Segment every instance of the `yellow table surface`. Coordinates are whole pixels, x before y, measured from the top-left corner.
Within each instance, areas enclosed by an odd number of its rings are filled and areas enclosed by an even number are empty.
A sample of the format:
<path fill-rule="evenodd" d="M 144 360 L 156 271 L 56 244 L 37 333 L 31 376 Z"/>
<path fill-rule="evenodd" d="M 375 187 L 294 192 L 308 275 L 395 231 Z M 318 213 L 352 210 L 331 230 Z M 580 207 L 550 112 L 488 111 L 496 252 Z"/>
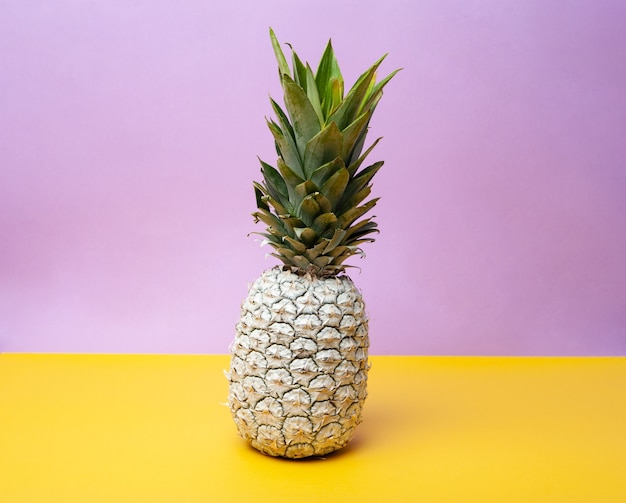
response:
<path fill-rule="evenodd" d="M 545 502 L 626 503 L 626 358 L 373 357 L 363 422 L 350 446 L 323 459 L 292 461 L 267 457 L 254 451 L 238 437 L 226 405 L 227 384 L 222 371 L 229 365 L 227 355 L 55 355 L 1 354 L 0 359 L 0 503 L 71 502 L 297 502 L 350 501 L 379 502 Z"/>

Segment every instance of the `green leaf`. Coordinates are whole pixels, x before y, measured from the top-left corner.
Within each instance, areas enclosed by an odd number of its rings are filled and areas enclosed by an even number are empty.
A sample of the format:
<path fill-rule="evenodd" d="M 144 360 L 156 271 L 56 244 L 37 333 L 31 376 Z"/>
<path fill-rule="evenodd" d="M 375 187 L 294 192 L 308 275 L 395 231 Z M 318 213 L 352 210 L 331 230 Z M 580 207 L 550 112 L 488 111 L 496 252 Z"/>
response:
<path fill-rule="evenodd" d="M 319 214 L 321 210 L 320 206 L 312 195 L 307 195 L 302 201 L 297 211 L 297 212 L 301 219 L 307 227 L 311 227 L 315 219 Z"/>
<path fill-rule="evenodd" d="M 304 65 L 297 54 L 293 49 L 292 44 L 287 44 L 290 48 L 292 52 L 292 60 L 293 76 L 293 80 L 306 91 L 307 87 L 306 70 Z"/>
<path fill-rule="evenodd" d="M 274 167 L 266 163 L 259 158 L 259 161 L 261 165 L 261 173 L 262 173 L 267 191 L 270 195 L 284 204 L 288 201 L 288 193 L 287 186 L 284 179 Z"/>
<path fill-rule="evenodd" d="M 382 96 L 382 91 L 384 87 L 401 69 L 396 69 L 375 85 L 371 91 L 369 98 L 365 101 L 363 106 L 363 110 L 370 109 L 373 113 L 373 109 L 378 102 Z"/>
<path fill-rule="evenodd" d="M 290 75 L 290 71 L 286 59 L 274 32 L 270 27 L 270 37 L 273 49 L 278 63 L 280 75 Z"/>
<path fill-rule="evenodd" d="M 253 182 L 255 193 L 257 209 L 258 208 L 269 212 L 269 207 L 265 201 L 264 202 L 264 197 L 266 193 L 264 188 L 259 184 L 257 182 Z"/>
<path fill-rule="evenodd" d="M 355 207 L 361 203 L 365 199 L 370 195 L 371 191 L 371 185 L 367 185 L 356 193 L 351 195 L 349 199 L 343 198 L 339 206 L 338 213 L 341 214 L 346 211 L 350 208 Z"/>
<path fill-rule="evenodd" d="M 280 157 L 277 161 L 277 166 L 279 171 L 286 183 L 288 194 L 288 198 L 290 202 L 292 207 L 296 205 L 295 200 L 296 202 L 297 196 L 294 188 L 305 181 L 300 177 L 288 166 L 285 163 Z"/>
<path fill-rule="evenodd" d="M 338 265 L 342 264 L 345 260 L 356 254 L 360 252 L 360 250 L 358 249 L 353 249 L 350 247 L 346 247 L 342 252 L 342 253 L 336 255 L 333 260 L 333 263 Z M 352 267 L 350 266 L 341 266 L 344 267 Z"/>
<path fill-rule="evenodd" d="M 310 261 L 312 261 L 319 256 L 327 245 L 330 240 L 328 239 L 323 239 L 312 247 L 306 250 L 305 255 Z"/>
<path fill-rule="evenodd" d="M 367 129 L 362 131 L 360 135 L 355 143 L 351 153 L 347 162 L 349 165 L 353 163 L 355 159 L 357 159 L 361 154 L 362 150 L 364 146 L 367 133 Z"/>
<path fill-rule="evenodd" d="M 332 79 L 330 89 L 329 103 L 328 110 L 324 107 L 325 118 L 331 116 L 337 109 L 343 101 L 344 91 L 344 83 L 343 79 Z"/>
<path fill-rule="evenodd" d="M 274 137 L 283 136 L 283 133 L 280 127 L 275 121 L 266 118 L 266 122 L 271 132 Z"/>
<path fill-rule="evenodd" d="M 322 213 L 327 213 L 332 211 L 332 206 L 330 201 L 322 194 L 319 191 L 312 194 L 315 199 L 319 205 Z"/>
<path fill-rule="evenodd" d="M 313 248 L 306 248 L 308 249 L 304 252 L 304 256 L 310 261 L 313 262 L 320 254 L 320 252 L 318 252 Z"/>
<path fill-rule="evenodd" d="M 307 246 L 299 241 L 296 240 L 288 236 L 285 236 L 283 240 L 289 243 L 294 251 L 300 254 L 304 253 L 307 249 Z"/>
<path fill-rule="evenodd" d="M 340 129 L 343 129 L 353 122 L 360 113 L 363 102 L 375 80 L 376 72 L 385 57 L 385 55 L 361 75 L 339 107 L 328 119 L 328 122 L 335 120 Z"/>
<path fill-rule="evenodd" d="M 321 166 L 312 173 L 310 178 L 317 186 L 321 186 L 335 173 L 341 169 L 346 167 L 342 159 L 338 157 L 332 161 Z"/>
<path fill-rule="evenodd" d="M 282 235 L 279 239 L 275 235 L 268 233 L 252 232 L 248 235 L 256 235 L 264 237 L 263 241 L 260 246 L 270 245 L 274 249 L 282 245 Z"/>
<path fill-rule="evenodd" d="M 355 177 L 350 181 L 339 206 L 343 210 L 355 206 L 360 203 L 363 199 L 354 198 L 354 196 L 364 189 L 378 171 L 383 165 L 384 161 L 380 161 L 363 170 Z"/>
<path fill-rule="evenodd" d="M 277 166 L 279 171 L 283 178 L 286 183 L 287 188 L 291 187 L 293 188 L 298 185 L 305 180 L 295 173 L 293 169 L 285 163 L 283 159 L 279 158 L 277 161 Z"/>
<path fill-rule="evenodd" d="M 271 131 L 275 141 L 278 155 L 283 158 L 283 160 L 299 174 L 303 175 L 301 168 L 302 165 L 299 154 L 294 141 L 290 136 L 284 135 L 282 130 L 272 121 L 268 120 L 267 123 L 270 130 Z"/>
<path fill-rule="evenodd" d="M 334 263 L 340 263 L 337 259 L 341 256 L 346 254 L 350 252 L 350 248 L 351 247 L 342 245 L 336 247 L 331 250 L 330 250 L 326 253 L 333 258 Z"/>
<path fill-rule="evenodd" d="M 331 239 L 325 248 L 322 254 L 330 254 L 342 241 L 346 233 L 346 231 L 342 229 L 336 229 Z"/>
<path fill-rule="evenodd" d="M 370 243 L 375 242 L 375 239 L 373 238 L 367 238 L 363 239 L 359 239 L 351 241 L 350 240 L 350 244 L 351 248 L 353 246 L 357 247 L 362 244 L 365 243 Z"/>
<path fill-rule="evenodd" d="M 373 164 L 360 171 L 353 179 L 351 183 L 358 187 L 357 191 L 366 184 L 369 183 L 384 164 L 384 161 L 378 161 Z"/>
<path fill-rule="evenodd" d="M 305 88 L 307 95 L 318 117 L 320 125 L 324 126 L 325 118 L 321 106 L 320 98 L 313 73 L 309 65 L 307 64 L 305 72 L 306 72 L 306 86 L 301 86 Z"/>
<path fill-rule="evenodd" d="M 286 234 L 291 237 L 295 237 L 296 235 L 295 229 L 303 224 L 301 220 L 287 215 L 279 215 L 280 220 L 283 224 L 283 231 L 280 236 L 281 240 Z"/>
<path fill-rule="evenodd" d="M 285 216 L 289 214 L 289 210 L 281 203 L 270 195 L 268 195 L 263 198 L 274 210 L 275 213 L 279 216 Z"/>
<path fill-rule="evenodd" d="M 316 135 L 306 144 L 304 156 L 304 170 L 305 176 L 310 177 L 314 171 L 323 165 L 332 161 L 341 156 L 343 141 L 343 136 L 335 122 L 332 122 Z"/>
<path fill-rule="evenodd" d="M 332 209 L 336 208 L 346 188 L 349 181 L 349 174 L 346 168 L 341 168 L 328 179 L 321 188 L 320 192 L 330 201 Z"/>
<path fill-rule="evenodd" d="M 276 250 L 282 257 L 284 257 L 290 261 L 294 260 L 293 259 L 297 254 L 296 252 L 289 248 L 283 247 L 277 247 Z"/>
<path fill-rule="evenodd" d="M 349 227 L 352 223 L 372 209 L 376 204 L 380 198 L 376 198 L 370 200 L 363 205 L 358 207 L 354 207 L 339 216 L 339 227 L 345 229 Z"/>
<path fill-rule="evenodd" d="M 346 128 L 342 131 L 344 140 L 342 148 L 341 157 L 345 160 L 352 158 L 355 147 L 358 144 L 360 139 L 364 140 L 371 117 L 371 112 L 366 112 L 362 114 Z"/>
<path fill-rule="evenodd" d="M 312 261 L 314 265 L 318 267 L 319 269 L 323 269 L 332 262 L 333 258 L 329 256 L 322 256 L 317 258 Z"/>
<path fill-rule="evenodd" d="M 290 259 L 279 253 L 271 253 L 269 255 L 274 257 L 282 261 L 284 264 L 289 266 L 293 264 L 292 263 Z"/>
<path fill-rule="evenodd" d="M 357 159 L 353 161 L 351 159 L 347 168 L 352 178 L 361 165 L 374 148 L 379 142 L 383 138 L 377 138 L 369 148 Z"/>
<path fill-rule="evenodd" d="M 308 246 L 310 246 L 317 241 L 317 235 L 314 230 L 308 227 L 297 229 L 296 233 L 298 238 Z"/>
<path fill-rule="evenodd" d="M 275 101 L 271 100 L 272 105 L 277 116 L 280 122 L 280 129 L 273 120 L 268 125 L 273 124 L 269 127 L 275 139 L 279 154 L 283 159 L 299 176 L 304 177 L 304 173 L 302 165 L 302 159 L 297 146 L 294 133 L 293 128 L 287 116 Z"/>
<path fill-rule="evenodd" d="M 345 241 L 349 243 L 351 239 L 356 239 L 364 235 L 368 234 L 372 232 L 379 232 L 377 228 L 378 227 L 377 223 L 373 221 L 373 217 L 370 217 L 359 222 L 353 225 L 346 229 Z"/>
<path fill-rule="evenodd" d="M 307 269 L 311 264 L 306 257 L 305 257 L 301 255 L 297 255 L 292 258 L 293 263 L 299 268 L 302 269 Z"/>
<path fill-rule="evenodd" d="M 263 208 L 259 208 L 259 211 L 252 213 L 256 221 L 261 221 L 266 224 L 266 225 L 275 229 L 280 230 L 284 229 L 283 224 L 279 218 Z"/>
<path fill-rule="evenodd" d="M 305 180 L 305 181 L 295 187 L 294 191 L 296 198 L 293 202 L 297 207 L 305 197 L 318 191 L 317 186 L 313 182 L 309 180 Z"/>
<path fill-rule="evenodd" d="M 312 228 L 316 232 L 318 236 L 323 236 L 330 227 L 334 225 L 338 221 L 337 216 L 333 213 L 322 213 L 316 217 L 312 224 Z"/>
<path fill-rule="evenodd" d="M 283 79 L 283 85 L 285 105 L 292 123 L 297 147 L 300 154 L 303 154 L 308 141 L 320 132 L 321 126 L 317 115 L 311 103 L 304 90 L 286 75 Z"/>
<path fill-rule="evenodd" d="M 292 126 L 287 116 L 278 103 L 270 97 L 270 101 L 273 109 L 277 115 L 281 125 L 281 127 L 285 133 L 290 135 L 295 141 L 295 134 Z"/>
<path fill-rule="evenodd" d="M 320 98 L 321 96 L 324 117 L 328 117 L 333 109 L 333 104 L 339 102 L 343 97 L 343 78 L 337 61 L 334 52 L 331 41 L 329 40 L 318 66 L 315 77 L 316 84 Z M 337 96 L 339 90 L 342 92 Z"/>
<path fill-rule="evenodd" d="M 299 218 L 289 215 L 279 215 L 279 216 L 285 225 L 286 226 L 294 229 L 305 226 L 304 225 L 304 224 Z"/>

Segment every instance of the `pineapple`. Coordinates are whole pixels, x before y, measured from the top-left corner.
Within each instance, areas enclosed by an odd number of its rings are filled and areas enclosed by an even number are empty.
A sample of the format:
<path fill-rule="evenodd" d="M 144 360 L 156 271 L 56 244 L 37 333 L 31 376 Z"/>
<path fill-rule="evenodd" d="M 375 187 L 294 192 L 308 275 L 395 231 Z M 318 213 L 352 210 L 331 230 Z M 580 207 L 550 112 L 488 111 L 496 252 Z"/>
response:
<path fill-rule="evenodd" d="M 315 73 L 292 51 L 291 69 L 274 33 L 270 28 L 270 37 L 278 65 L 286 112 L 274 100 L 270 102 L 277 119 L 266 120 L 278 153 L 276 168 L 260 160 L 263 181 L 254 183 L 257 211 L 252 215 L 268 227 L 262 236 L 282 265 L 268 269 L 252 284 L 242 307 L 231 352 L 228 404 L 240 435 L 254 447 L 267 455 L 294 458 L 325 455 L 347 445 L 362 417 L 362 406 L 367 395 L 368 351 L 368 322 L 362 295 L 345 272 L 347 259 L 361 252 L 360 245 L 371 240 L 378 227 L 371 217 L 363 218 L 376 204 L 377 198 L 370 199 L 371 180 L 384 163 L 379 161 L 362 168 L 365 159 L 380 139 L 363 151 L 369 123 L 384 87 L 398 70 L 376 83 L 376 72 L 385 56 L 363 73 L 345 97 L 343 78 L 329 40 Z"/>

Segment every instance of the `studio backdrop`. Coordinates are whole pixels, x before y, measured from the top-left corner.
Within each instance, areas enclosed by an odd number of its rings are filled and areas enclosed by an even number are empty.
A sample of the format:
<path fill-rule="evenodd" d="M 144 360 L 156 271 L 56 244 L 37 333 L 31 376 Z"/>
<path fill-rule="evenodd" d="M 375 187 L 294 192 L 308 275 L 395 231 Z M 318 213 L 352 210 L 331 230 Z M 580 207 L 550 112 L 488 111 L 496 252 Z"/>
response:
<path fill-rule="evenodd" d="M 373 354 L 626 355 L 626 57 L 626 3 L 620 0 L 293 1 L 287 0 L 215 2 L 203 0 L 9 1 L 0 3 L 0 352 L 227 353 L 248 284 L 276 262 L 252 232 L 264 230 L 250 215 L 256 208 L 252 182 L 261 178 L 257 156 L 273 164 L 277 155 L 265 119 L 273 114 L 269 99 L 283 100 L 268 31 L 270 27 L 315 68 L 330 37 L 349 86 L 372 61 L 388 52 L 380 74 L 403 68 L 387 87 L 370 127 L 369 139 L 383 138 L 369 158 L 386 162 L 374 180 L 373 195 L 381 198 L 374 211 L 381 231 L 349 272 L 367 299 Z"/>

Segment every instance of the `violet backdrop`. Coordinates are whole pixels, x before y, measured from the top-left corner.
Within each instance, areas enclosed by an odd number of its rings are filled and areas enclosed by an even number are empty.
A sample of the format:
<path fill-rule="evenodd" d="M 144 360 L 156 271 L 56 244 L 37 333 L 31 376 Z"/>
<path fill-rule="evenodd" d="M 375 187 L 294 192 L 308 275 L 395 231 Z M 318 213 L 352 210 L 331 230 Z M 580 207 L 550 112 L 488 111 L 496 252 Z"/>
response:
<path fill-rule="evenodd" d="M 370 158 L 387 162 L 373 183 L 381 232 L 352 276 L 365 295 L 371 320 L 372 354 L 626 355 L 626 2 L 619 0 L 547 0 L 303 1 L 283 0 L 230 2 L 138 0 L 0 2 L 0 351 L 62 352 L 227 353 L 247 284 L 274 262 L 254 238 L 252 180 L 260 177 L 256 155 L 274 163 L 275 153 L 264 117 L 272 114 L 267 95 L 281 99 L 268 26 L 315 66 L 330 36 L 349 84 L 382 53 L 390 53 L 381 71 L 405 68 L 389 85 L 371 125 L 370 138 L 385 136 Z"/>

